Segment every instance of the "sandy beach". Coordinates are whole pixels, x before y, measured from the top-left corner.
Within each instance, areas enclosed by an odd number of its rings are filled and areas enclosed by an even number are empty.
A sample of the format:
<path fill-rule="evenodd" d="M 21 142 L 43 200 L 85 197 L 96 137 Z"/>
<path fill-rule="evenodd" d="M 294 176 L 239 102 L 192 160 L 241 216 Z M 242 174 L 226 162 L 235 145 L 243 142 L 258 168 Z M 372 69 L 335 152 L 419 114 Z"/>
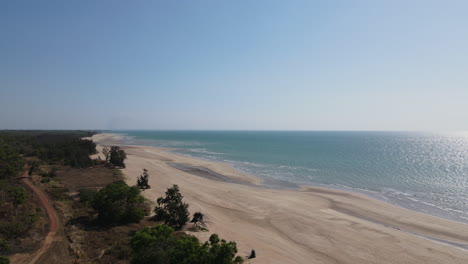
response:
<path fill-rule="evenodd" d="M 468 225 L 423 214 L 405 209 L 357 194 L 348 192 L 316 187 L 303 187 L 299 190 L 286 190 L 262 188 L 260 179 L 238 171 L 227 164 L 208 161 L 177 155 L 165 149 L 142 146 L 124 146 L 127 153 L 126 167 L 123 172 L 129 185 L 134 185 L 143 168 L 149 169 L 151 189 L 144 191 L 144 195 L 152 201 L 163 195 L 166 189 L 174 184 L 178 184 L 191 213 L 198 211 L 204 212 L 209 232 L 190 232 L 204 241 L 213 233 L 218 233 L 223 239 L 237 241 L 240 256 L 247 256 L 253 248 L 258 256 L 248 263 L 468 263 Z M 111 134 L 99 134 L 91 137 L 98 145 L 98 150 L 105 146 L 122 144 L 119 136 Z M 174 163 L 188 165 L 190 169 L 184 170 L 170 165 Z"/>

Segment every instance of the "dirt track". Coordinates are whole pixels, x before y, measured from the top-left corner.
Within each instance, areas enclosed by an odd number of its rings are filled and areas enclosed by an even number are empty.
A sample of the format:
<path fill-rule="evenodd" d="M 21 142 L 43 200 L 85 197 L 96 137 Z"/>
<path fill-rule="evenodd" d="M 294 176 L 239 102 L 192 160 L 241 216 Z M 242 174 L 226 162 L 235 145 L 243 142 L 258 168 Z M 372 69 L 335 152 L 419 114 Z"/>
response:
<path fill-rule="evenodd" d="M 26 259 L 22 257 L 22 263 L 27 264 L 32 264 L 36 263 L 43 254 L 49 249 L 53 242 L 57 232 L 58 228 L 58 218 L 56 213 L 52 205 L 44 192 L 33 184 L 28 176 L 28 170 L 26 169 L 22 177 L 19 177 L 23 184 L 27 186 L 31 190 L 32 190 L 40 201 L 42 205 L 45 209 L 49 219 L 49 231 L 40 248 L 35 252 L 30 254 Z"/>

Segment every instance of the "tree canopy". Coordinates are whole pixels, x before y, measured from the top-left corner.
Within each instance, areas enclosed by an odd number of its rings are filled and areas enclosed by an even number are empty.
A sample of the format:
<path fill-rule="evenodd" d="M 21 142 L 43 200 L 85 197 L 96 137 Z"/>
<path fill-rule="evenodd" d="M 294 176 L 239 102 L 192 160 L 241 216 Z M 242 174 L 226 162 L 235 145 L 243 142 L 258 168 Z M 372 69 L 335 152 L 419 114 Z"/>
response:
<path fill-rule="evenodd" d="M 75 131 L 0 131 L 0 145 L 6 144 L 25 157 L 34 156 L 48 163 L 61 163 L 65 165 L 69 165 L 75 167 L 88 167 L 94 164 L 93 160 L 89 156 L 96 153 L 96 145 L 92 140 L 81 139 L 84 137 L 91 136 L 95 132 Z M 0 152 L 4 148 L 0 146 Z M 3 167 L 1 163 L 0 168 Z"/>
<path fill-rule="evenodd" d="M 5 144 L 0 144 L 0 179 L 2 179 L 8 177 L 15 177 L 18 173 L 23 168 L 24 162 L 23 158 L 11 147 Z"/>
<path fill-rule="evenodd" d="M 124 150 L 120 149 L 120 147 L 116 146 L 112 146 L 109 153 L 109 161 L 112 165 L 125 168 L 125 164 L 124 161 L 126 158 L 126 154 Z"/>
<path fill-rule="evenodd" d="M 157 200 L 157 205 L 154 210 L 155 214 L 155 220 L 162 221 L 166 224 L 177 230 L 183 227 L 189 220 L 188 204 L 184 203 L 182 200 L 183 197 L 179 191 L 179 187 L 177 185 L 173 185 L 173 187 L 167 189 L 166 193 L 166 197 L 159 197 Z"/>
<path fill-rule="evenodd" d="M 140 195 L 140 190 L 136 187 L 131 187 L 121 180 L 108 185 L 96 193 L 93 197 L 92 206 L 98 213 L 98 219 L 102 222 L 107 224 L 118 223 L 122 223 L 139 222 L 146 214 L 146 209 L 144 197 Z"/>
<path fill-rule="evenodd" d="M 147 227 L 140 231 L 136 232 L 131 241 L 131 246 L 133 250 L 133 258 L 132 263 L 145 264 L 157 264 L 161 263 L 170 264 L 190 264 L 195 263 L 218 264 L 235 264 L 242 263 L 243 259 L 238 256 L 236 258 L 237 250 L 236 243 L 223 241 L 215 234 L 211 235 L 209 241 L 201 244 L 197 238 L 192 236 L 174 233 L 174 229 L 166 225 L 159 225 L 155 227 Z"/>

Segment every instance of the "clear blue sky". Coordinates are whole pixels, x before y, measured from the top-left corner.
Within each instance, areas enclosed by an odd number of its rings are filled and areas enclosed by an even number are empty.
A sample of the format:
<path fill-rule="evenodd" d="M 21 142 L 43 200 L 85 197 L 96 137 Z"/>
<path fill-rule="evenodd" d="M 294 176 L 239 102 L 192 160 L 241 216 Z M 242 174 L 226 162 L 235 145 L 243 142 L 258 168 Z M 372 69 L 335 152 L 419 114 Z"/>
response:
<path fill-rule="evenodd" d="M 256 129 L 319 130 L 468 130 L 468 1 L 372 1 L 283 1 L 239 1 L 102 1 L 29 1 L 0 1 L 0 129 Z"/>

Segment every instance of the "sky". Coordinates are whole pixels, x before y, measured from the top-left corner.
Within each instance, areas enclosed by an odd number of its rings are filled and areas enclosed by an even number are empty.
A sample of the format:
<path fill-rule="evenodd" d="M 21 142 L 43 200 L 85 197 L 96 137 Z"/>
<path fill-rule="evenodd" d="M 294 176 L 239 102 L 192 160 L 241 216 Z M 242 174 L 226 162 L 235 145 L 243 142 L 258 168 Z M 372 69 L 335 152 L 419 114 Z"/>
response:
<path fill-rule="evenodd" d="M 150 129 L 289 130 L 407 130 L 468 131 L 468 1 L 417 1 L 350 1 L 275 0 L 195 1 L 119 1 L 115 0 L 85 1 L 27 1 L 0 1 L 0 129 Z"/>

